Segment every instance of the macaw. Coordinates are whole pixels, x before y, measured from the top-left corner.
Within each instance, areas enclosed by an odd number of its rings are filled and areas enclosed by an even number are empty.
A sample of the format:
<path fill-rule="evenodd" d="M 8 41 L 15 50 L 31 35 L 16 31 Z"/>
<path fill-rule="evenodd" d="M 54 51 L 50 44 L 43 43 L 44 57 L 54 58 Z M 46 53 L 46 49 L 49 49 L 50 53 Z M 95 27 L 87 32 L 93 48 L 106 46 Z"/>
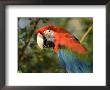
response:
<path fill-rule="evenodd" d="M 86 48 L 80 43 L 76 37 L 69 32 L 63 28 L 59 26 L 52 25 L 48 25 L 46 26 L 39 28 L 41 29 L 35 30 L 35 34 L 37 34 L 37 42 L 38 46 L 42 49 L 46 47 L 53 47 L 54 51 L 57 55 L 59 60 L 60 65 L 61 65 L 65 68 L 68 73 L 92 73 L 93 71 L 93 64 L 92 60 L 88 60 L 88 58 L 86 58 L 88 54 L 88 52 Z"/>

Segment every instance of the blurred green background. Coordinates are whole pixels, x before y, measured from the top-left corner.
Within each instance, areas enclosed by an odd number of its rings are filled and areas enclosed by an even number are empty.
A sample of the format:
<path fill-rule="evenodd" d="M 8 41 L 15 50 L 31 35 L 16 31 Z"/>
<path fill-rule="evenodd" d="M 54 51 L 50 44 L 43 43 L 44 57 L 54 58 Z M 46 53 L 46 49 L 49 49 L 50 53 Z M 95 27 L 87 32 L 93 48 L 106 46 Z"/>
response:
<path fill-rule="evenodd" d="M 93 18 L 91 17 L 84 17 L 78 18 L 80 17 L 66 18 L 38 18 L 32 17 L 34 18 L 19 17 L 18 20 L 18 72 L 21 73 L 66 73 L 65 69 L 59 65 L 59 64 L 57 56 L 54 52 L 52 48 L 46 48 L 42 50 L 37 46 L 36 35 L 34 33 L 35 30 L 46 25 L 54 25 L 61 26 L 68 30 L 71 34 L 75 35 L 82 44 L 88 49 L 90 58 L 91 60 L 93 56 L 93 29 L 92 31 L 93 23 Z"/>

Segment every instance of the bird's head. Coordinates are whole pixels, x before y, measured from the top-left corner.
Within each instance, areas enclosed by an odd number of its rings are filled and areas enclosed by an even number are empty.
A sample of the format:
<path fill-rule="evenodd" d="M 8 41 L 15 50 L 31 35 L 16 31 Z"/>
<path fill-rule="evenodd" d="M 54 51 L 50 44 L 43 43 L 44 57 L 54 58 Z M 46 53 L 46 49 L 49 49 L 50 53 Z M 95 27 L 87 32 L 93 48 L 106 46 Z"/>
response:
<path fill-rule="evenodd" d="M 38 46 L 42 49 L 45 47 L 46 48 L 53 47 L 54 49 L 54 45 L 55 35 L 54 35 L 57 30 L 58 32 L 58 27 L 53 25 L 49 25 L 47 26 L 41 27 L 40 29 L 36 30 L 35 29 L 35 34 L 37 34 L 37 42 Z"/>

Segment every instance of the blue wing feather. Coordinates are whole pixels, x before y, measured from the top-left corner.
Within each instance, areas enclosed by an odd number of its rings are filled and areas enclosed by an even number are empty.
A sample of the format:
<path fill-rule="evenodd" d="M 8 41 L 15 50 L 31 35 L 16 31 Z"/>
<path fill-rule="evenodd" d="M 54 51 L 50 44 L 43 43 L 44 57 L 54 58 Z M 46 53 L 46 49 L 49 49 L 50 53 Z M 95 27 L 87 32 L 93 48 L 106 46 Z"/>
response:
<path fill-rule="evenodd" d="M 85 62 L 82 60 L 78 60 L 78 59 L 74 53 L 65 48 L 64 50 L 64 48 L 62 49 L 60 48 L 58 52 L 58 56 L 60 64 L 65 67 L 67 72 L 70 73 L 90 73 L 94 71 L 92 70 L 93 68 L 92 62 L 87 63 L 89 62 Z"/>

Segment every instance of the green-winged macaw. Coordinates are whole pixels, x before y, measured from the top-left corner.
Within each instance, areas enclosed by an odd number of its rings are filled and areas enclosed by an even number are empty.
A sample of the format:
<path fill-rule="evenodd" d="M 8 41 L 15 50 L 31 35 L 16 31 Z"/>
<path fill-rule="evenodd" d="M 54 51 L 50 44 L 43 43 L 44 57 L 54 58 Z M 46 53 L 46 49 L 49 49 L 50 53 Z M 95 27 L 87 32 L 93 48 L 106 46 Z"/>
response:
<path fill-rule="evenodd" d="M 38 46 L 42 49 L 48 46 L 49 47 L 53 47 L 54 51 L 57 55 L 58 56 L 60 65 L 64 66 L 64 67 L 68 73 L 92 73 L 93 71 L 93 64 L 92 60 L 88 60 L 87 56 L 88 52 L 86 48 L 80 43 L 76 37 L 67 31 L 63 28 L 59 26 L 49 25 L 47 26 L 41 27 L 40 29 L 36 30 L 35 31 L 36 35 L 37 33 L 37 42 Z"/>

